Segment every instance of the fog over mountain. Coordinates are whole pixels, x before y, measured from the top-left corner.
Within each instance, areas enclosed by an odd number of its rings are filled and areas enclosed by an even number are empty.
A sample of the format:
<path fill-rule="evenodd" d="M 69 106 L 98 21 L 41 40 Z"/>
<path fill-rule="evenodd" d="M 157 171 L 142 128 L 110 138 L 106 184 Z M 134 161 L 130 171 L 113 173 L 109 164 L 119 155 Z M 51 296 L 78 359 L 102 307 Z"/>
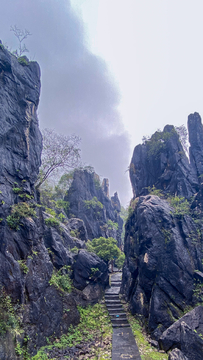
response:
<path fill-rule="evenodd" d="M 85 41 L 85 30 L 82 22 L 73 11 L 69 0 L 34 0 L 1 0 L 1 9 L 0 38 L 12 50 L 17 49 L 18 43 L 9 27 L 16 24 L 21 29 L 27 29 L 33 34 L 25 40 L 29 51 L 26 55 L 32 60 L 36 60 L 40 64 L 42 75 L 42 86 L 39 110 L 39 119 L 41 129 L 45 127 L 53 128 L 58 132 L 68 135 L 74 133 L 81 137 L 82 159 L 87 165 L 92 165 L 98 174 L 104 177 L 108 177 L 110 181 L 110 193 L 117 191 L 124 205 L 131 197 L 127 170 L 130 159 L 130 155 L 128 134 L 124 130 L 117 108 L 119 101 L 119 92 L 103 59 L 97 57 L 88 50 Z"/>

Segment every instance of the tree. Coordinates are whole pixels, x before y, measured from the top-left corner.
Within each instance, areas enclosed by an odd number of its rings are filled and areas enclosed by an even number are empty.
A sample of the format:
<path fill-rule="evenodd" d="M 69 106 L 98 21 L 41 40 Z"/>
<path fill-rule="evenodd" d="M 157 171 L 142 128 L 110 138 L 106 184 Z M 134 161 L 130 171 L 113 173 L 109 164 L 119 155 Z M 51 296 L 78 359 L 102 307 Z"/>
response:
<path fill-rule="evenodd" d="M 45 129 L 42 131 L 43 139 L 43 144 L 42 159 L 41 157 L 42 164 L 40 168 L 39 176 L 36 184 L 36 188 L 39 188 L 51 175 L 56 174 L 58 170 L 64 170 L 62 171 L 67 172 L 78 166 L 80 161 L 80 151 L 79 147 L 80 139 L 78 136 L 74 135 L 67 136 L 59 134 L 57 134 L 54 130 L 50 129 Z"/>
<path fill-rule="evenodd" d="M 13 26 L 11 26 L 10 31 L 12 31 L 17 38 L 19 42 L 19 46 L 17 51 L 16 49 L 13 53 L 18 57 L 21 57 L 23 53 L 28 52 L 30 52 L 29 51 L 26 46 L 23 42 L 27 37 L 31 35 L 31 33 L 26 29 L 24 30 L 20 29 L 15 25 Z"/>
<path fill-rule="evenodd" d="M 175 128 L 177 133 L 178 133 L 180 140 L 181 143 L 185 152 L 186 152 L 187 155 L 188 153 L 188 133 L 186 127 L 183 125 L 182 125 L 178 127 L 176 126 Z"/>
<path fill-rule="evenodd" d="M 96 238 L 91 241 L 88 241 L 87 244 L 87 250 L 94 253 L 107 263 L 109 263 L 109 261 L 111 261 L 112 267 L 112 272 L 113 270 L 113 260 L 119 258 L 121 252 L 117 245 L 116 246 L 117 242 L 114 238 L 110 237 L 109 238 L 99 237 L 101 238 Z"/>

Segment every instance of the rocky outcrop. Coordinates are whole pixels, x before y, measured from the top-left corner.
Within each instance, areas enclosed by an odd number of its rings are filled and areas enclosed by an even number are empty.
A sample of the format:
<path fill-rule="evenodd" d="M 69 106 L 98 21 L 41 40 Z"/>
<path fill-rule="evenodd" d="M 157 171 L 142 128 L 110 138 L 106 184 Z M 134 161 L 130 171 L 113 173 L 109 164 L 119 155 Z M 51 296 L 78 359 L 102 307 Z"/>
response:
<path fill-rule="evenodd" d="M 197 174 L 198 179 L 200 183 L 202 182 L 203 172 L 203 128 L 200 115 L 197 113 L 193 113 L 195 114 L 190 114 L 188 118 L 188 124 L 189 138 L 190 146 L 189 150 L 190 156 L 190 163 L 194 170 Z"/>
<path fill-rule="evenodd" d="M 130 302 L 132 312 L 143 316 L 146 320 L 150 332 L 157 340 L 165 329 L 169 327 L 175 320 L 179 318 L 187 305 L 192 305 L 195 300 L 193 294 L 195 287 L 195 280 L 194 278 L 195 270 L 202 270 L 202 263 L 201 240 L 195 224 L 189 215 L 182 216 L 179 218 L 174 214 L 174 210 L 167 201 L 163 200 L 156 196 L 150 195 L 137 198 L 137 204 L 133 213 L 129 218 L 126 225 L 125 251 L 126 257 L 126 261 L 123 270 L 122 292 Z"/>
<path fill-rule="evenodd" d="M 132 185 L 134 196 L 137 197 L 141 195 L 145 195 L 149 192 L 147 188 L 155 186 L 157 188 L 168 194 L 182 196 L 189 198 L 197 192 L 198 188 L 198 180 L 196 170 L 189 163 L 189 161 L 185 154 L 178 135 L 173 126 L 166 125 L 163 132 L 157 132 L 148 140 L 143 144 L 135 147 L 130 166 L 130 178 Z"/>
<path fill-rule="evenodd" d="M 201 335 L 203 332 L 203 306 L 199 306 L 189 312 L 174 323 L 165 331 L 163 333 L 159 339 L 159 344 L 161 349 L 168 351 L 174 348 L 178 348 L 181 349 L 182 347 L 182 342 L 181 344 L 182 339 L 181 332 L 183 322 L 192 330 L 190 331 L 195 331 L 196 334 Z M 202 357 L 203 355 L 203 348 L 202 350 Z"/>
<path fill-rule="evenodd" d="M 64 200 L 69 202 L 70 205 L 67 213 L 68 217 L 75 217 L 83 220 L 87 230 L 88 239 L 92 240 L 93 238 L 104 237 L 112 237 L 116 239 L 119 247 L 121 244 L 121 236 L 123 221 L 119 215 L 121 208 L 117 193 L 116 192 L 110 201 L 109 196 L 109 186 L 108 179 L 104 179 L 102 186 L 101 184 L 98 175 L 93 172 L 89 172 L 88 170 L 75 170 L 73 181 Z"/>
<path fill-rule="evenodd" d="M 202 341 L 197 333 L 203 334 L 202 321 L 202 306 L 198 307 L 177 321 L 188 308 L 195 307 L 197 303 L 202 303 L 203 267 L 202 243 L 203 239 L 202 232 L 203 228 L 202 222 L 203 197 L 201 176 L 202 172 L 203 146 L 203 129 L 200 116 L 196 113 L 189 116 L 188 123 L 190 146 L 190 163 L 184 152 L 177 133 L 173 126 L 166 125 L 163 132 L 158 131 L 142 144 L 137 146 L 134 151 L 130 167 L 130 177 L 134 193 L 134 197 L 131 202 L 129 215 L 126 223 L 125 246 L 126 261 L 124 265 L 121 292 L 129 302 L 131 311 L 142 320 L 151 337 L 160 342 L 160 346 L 166 351 L 179 348 L 170 355 L 171 359 L 181 358 L 196 359 L 203 358 Z"/>
<path fill-rule="evenodd" d="M 40 90 L 40 70 L 37 62 L 30 62 L 25 58 L 18 59 L 10 53 L 0 43 L 0 152 L 1 156 L 0 167 L 0 324 L 0 356 L 2 360 L 15 360 L 17 356 L 14 348 L 18 344 L 31 354 L 35 354 L 40 346 L 45 345 L 48 337 L 60 337 L 68 328 L 71 324 L 76 325 L 79 321 L 79 313 L 76 306 L 82 298 L 83 304 L 94 302 L 101 296 L 101 291 L 106 285 L 106 267 L 103 274 L 99 260 L 95 261 L 99 270 L 99 276 L 89 280 L 83 290 L 67 291 L 59 284 L 54 283 L 52 275 L 60 274 L 64 276 L 77 277 L 77 269 L 75 275 L 73 268 L 76 260 L 78 270 L 81 255 L 77 255 L 78 250 L 84 248 L 87 237 L 86 227 L 81 219 L 65 219 L 64 224 L 57 221 L 38 203 L 39 197 L 36 193 L 34 185 L 37 178 L 41 161 L 42 138 L 38 125 L 37 112 Z M 92 294 L 92 284 L 96 289 L 94 296 Z"/>

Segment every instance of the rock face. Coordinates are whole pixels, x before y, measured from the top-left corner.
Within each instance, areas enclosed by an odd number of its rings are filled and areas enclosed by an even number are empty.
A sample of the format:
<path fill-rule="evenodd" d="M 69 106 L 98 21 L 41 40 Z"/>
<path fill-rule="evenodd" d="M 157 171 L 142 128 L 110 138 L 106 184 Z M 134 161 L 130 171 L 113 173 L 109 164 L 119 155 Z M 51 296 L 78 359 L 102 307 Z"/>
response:
<path fill-rule="evenodd" d="M 39 100 L 40 88 L 40 70 L 37 63 L 24 61 L 20 63 L 16 57 L 9 53 L 0 43 L 0 153 L 1 157 L 0 166 L 0 356 L 2 360 L 17 360 L 15 349 L 16 344 L 26 347 L 29 353 L 35 354 L 40 346 L 45 345 L 49 337 L 58 337 L 68 330 L 69 324 L 76 325 L 79 321 L 79 313 L 76 307 L 82 297 L 83 303 L 94 302 L 98 299 L 107 281 L 106 268 L 101 266 L 101 262 L 94 260 L 99 270 L 99 276 L 94 278 L 94 286 L 97 292 L 93 295 L 88 286 L 92 280 L 83 288 L 84 292 L 78 291 L 69 293 L 61 288 L 50 284 L 53 273 L 63 269 L 64 273 L 69 266 L 72 270 L 72 278 L 77 277 L 77 270 L 74 276 L 73 264 L 76 260 L 78 270 L 81 256 L 71 251 L 72 247 L 76 250 L 84 248 L 87 235 L 85 225 L 81 219 L 66 219 L 66 224 L 51 225 L 45 222 L 52 217 L 38 206 L 34 184 L 37 178 L 41 161 L 42 138 L 38 125 L 38 121 L 36 113 Z M 8 321 L 12 305 L 14 313 L 15 320 Z M 21 334 L 16 337 L 17 333 Z"/>
<path fill-rule="evenodd" d="M 130 177 L 134 193 L 134 197 L 131 203 L 131 210 L 126 224 L 125 245 L 126 260 L 123 269 L 121 292 L 130 303 L 131 311 L 142 319 L 152 337 L 157 340 L 162 336 L 163 332 L 171 326 L 176 320 L 180 318 L 188 307 L 194 307 L 198 302 L 202 303 L 203 267 L 202 262 L 203 258 L 202 249 L 203 238 L 202 233 L 202 220 L 203 198 L 201 174 L 203 173 L 201 166 L 203 157 L 203 129 L 200 116 L 196 113 L 189 116 L 188 123 L 190 146 L 190 163 L 184 152 L 178 136 L 173 126 L 166 125 L 163 132 L 157 132 L 142 145 L 138 145 L 134 151 L 130 167 Z M 179 348 L 184 356 L 190 359 L 203 358 L 203 353 L 199 344 L 197 352 L 202 355 L 192 356 L 187 344 L 188 340 Z M 185 328 L 180 331 L 183 337 L 191 332 Z M 191 333 L 191 341 L 195 340 L 195 334 Z M 193 333 L 193 328 L 190 323 L 191 331 Z M 172 349 L 176 346 L 174 342 Z M 159 196 L 155 196 L 156 192 Z"/>
<path fill-rule="evenodd" d="M 158 189 L 160 189 L 164 192 L 173 195 L 183 196 L 189 198 L 195 194 L 198 188 L 198 180 L 196 171 L 189 163 L 188 159 L 185 154 L 178 135 L 173 126 L 166 125 L 163 132 L 156 132 L 151 138 L 143 144 L 135 147 L 130 166 L 130 177 L 135 198 L 141 195 L 146 195 L 148 192 L 147 187 L 152 187 L 153 185 Z"/>
<path fill-rule="evenodd" d="M 104 237 L 114 237 L 117 241 L 119 247 L 121 244 L 121 236 L 123 221 L 119 215 L 121 208 L 117 193 L 109 200 L 109 186 L 108 179 L 104 179 L 101 187 L 98 175 L 92 172 L 85 170 L 75 170 L 73 181 L 64 200 L 69 202 L 70 206 L 67 214 L 69 217 L 74 216 L 83 220 L 87 230 L 88 239 L 92 240 L 93 238 Z"/>
<path fill-rule="evenodd" d="M 203 333 L 203 306 L 199 306 L 189 312 L 174 323 L 165 331 L 164 331 L 159 340 L 159 344 L 161 349 L 167 351 L 176 347 L 180 349 L 182 349 L 182 345 L 181 341 L 182 341 L 181 331 L 183 322 L 189 327 L 191 331 L 194 331 L 199 335 Z"/>

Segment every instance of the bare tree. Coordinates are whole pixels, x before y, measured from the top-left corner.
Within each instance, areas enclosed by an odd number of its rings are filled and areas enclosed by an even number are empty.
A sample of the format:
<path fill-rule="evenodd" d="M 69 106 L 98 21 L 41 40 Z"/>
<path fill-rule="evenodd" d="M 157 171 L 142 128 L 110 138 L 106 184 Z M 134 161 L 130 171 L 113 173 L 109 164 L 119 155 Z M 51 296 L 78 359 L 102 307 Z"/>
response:
<path fill-rule="evenodd" d="M 26 46 L 23 42 L 27 37 L 31 35 L 31 33 L 26 29 L 23 30 L 18 28 L 15 24 L 14 26 L 11 26 L 10 31 L 12 31 L 17 38 L 19 42 L 19 46 L 17 51 L 16 49 L 13 53 L 18 57 L 22 56 L 22 54 L 29 51 Z"/>
<path fill-rule="evenodd" d="M 188 133 L 186 128 L 185 125 L 182 125 L 178 127 L 176 126 L 175 128 L 177 133 L 178 133 L 180 140 L 181 143 L 186 154 L 188 155 L 188 145 L 189 147 L 188 140 Z"/>
<path fill-rule="evenodd" d="M 62 170 L 65 172 L 69 171 L 75 168 L 79 165 L 80 161 L 80 152 L 79 145 L 81 140 L 78 136 L 74 135 L 67 136 L 59 134 L 57 134 L 54 130 L 50 129 L 45 129 L 42 131 L 43 139 L 42 164 L 40 168 L 39 176 L 36 184 L 36 188 L 39 188 L 44 182 L 47 179 L 54 174 L 56 175 L 58 170 Z"/>

